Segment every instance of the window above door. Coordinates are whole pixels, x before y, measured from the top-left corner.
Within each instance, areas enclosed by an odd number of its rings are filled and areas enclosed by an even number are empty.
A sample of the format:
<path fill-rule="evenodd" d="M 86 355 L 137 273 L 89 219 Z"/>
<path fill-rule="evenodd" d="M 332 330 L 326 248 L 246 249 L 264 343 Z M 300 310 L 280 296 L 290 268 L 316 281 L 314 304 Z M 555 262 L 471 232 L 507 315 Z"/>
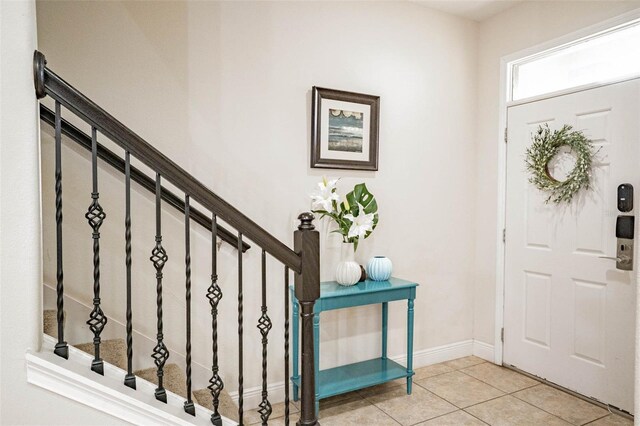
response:
<path fill-rule="evenodd" d="M 602 83 L 640 75 L 640 19 L 638 19 L 535 55 L 511 63 L 512 81 L 510 100 L 514 101 L 594 83 Z"/>

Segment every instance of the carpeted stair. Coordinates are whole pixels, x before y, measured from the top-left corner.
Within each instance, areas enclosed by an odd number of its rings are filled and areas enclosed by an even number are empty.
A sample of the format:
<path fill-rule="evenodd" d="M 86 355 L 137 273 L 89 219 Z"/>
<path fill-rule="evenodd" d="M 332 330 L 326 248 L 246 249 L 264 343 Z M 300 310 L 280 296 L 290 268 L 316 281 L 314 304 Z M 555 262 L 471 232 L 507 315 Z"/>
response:
<path fill-rule="evenodd" d="M 126 342 L 122 339 L 102 340 L 100 347 L 101 356 L 104 361 L 124 370 L 127 370 Z M 173 363 L 165 365 L 163 384 L 166 389 L 186 399 L 186 375 L 178 365 Z M 237 422 L 238 420 L 237 407 L 227 392 L 223 390 L 220 395 L 219 412 L 224 416 Z M 55 310 L 45 310 L 43 320 L 44 333 L 53 337 L 57 337 L 57 319 Z M 207 388 L 193 391 L 194 402 L 212 411 L 212 397 L 210 392 Z M 156 367 L 139 370 L 134 373 L 137 377 L 157 385 L 157 374 Z M 77 348 L 92 355 L 94 354 L 94 346 L 92 342 L 73 345 Z"/>

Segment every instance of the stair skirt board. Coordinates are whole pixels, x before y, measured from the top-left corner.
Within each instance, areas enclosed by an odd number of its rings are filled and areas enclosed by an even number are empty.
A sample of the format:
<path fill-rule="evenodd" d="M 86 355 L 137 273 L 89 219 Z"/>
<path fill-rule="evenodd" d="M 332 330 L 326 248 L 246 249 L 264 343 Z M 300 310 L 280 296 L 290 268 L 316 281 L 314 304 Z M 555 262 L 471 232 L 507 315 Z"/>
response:
<path fill-rule="evenodd" d="M 64 297 L 65 301 L 64 309 L 65 313 L 65 340 L 69 342 L 90 342 L 93 337 L 85 323 L 91 311 L 92 307 L 85 304 L 74 297 L 67 292 Z M 134 329 L 133 333 L 134 347 L 134 355 L 133 362 L 134 368 L 154 366 L 150 356 L 156 344 L 155 336 L 150 337 L 139 332 Z M 56 294 L 55 287 L 44 282 L 43 289 L 44 317 L 43 322 L 45 334 L 52 336 L 57 336 L 56 310 L 50 309 L 55 306 Z M 202 389 L 208 387 L 211 374 L 211 369 L 192 360 L 192 377 L 194 390 Z M 126 335 L 126 328 L 125 324 L 109 317 L 109 325 L 102 332 L 103 341 L 107 340 L 113 340 Z M 261 386 L 244 389 L 244 412 L 258 407 L 262 400 Z M 269 401 L 274 404 L 284 401 L 284 382 L 268 384 Z M 225 394 L 226 388 L 220 396 L 220 411 L 232 403 L 237 406 L 239 398 L 237 391 L 227 393 L 233 402 L 228 401 Z M 184 371 L 185 361 L 185 355 L 172 349 L 170 360 Z M 238 414 L 234 414 L 231 418 L 236 419 Z"/>
<path fill-rule="evenodd" d="M 43 339 L 42 352 L 28 352 L 26 356 L 27 378 L 28 382 L 134 424 L 145 425 L 151 424 L 166 425 L 194 425 L 210 426 L 211 411 L 196 404 L 196 418 L 186 413 L 183 408 L 184 398 L 167 390 L 167 404 L 157 401 L 154 396 L 155 385 L 140 378 L 137 381 L 137 390 L 130 389 L 122 383 L 125 371 L 108 363 L 104 367 L 104 377 L 93 372 L 88 368 L 93 356 L 70 345 L 69 350 L 69 359 L 65 360 L 52 353 L 57 339 L 45 335 Z M 234 420 L 223 417 L 223 426 L 238 425 Z"/>
<path fill-rule="evenodd" d="M 86 321 L 93 307 L 83 303 L 67 292 L 64 297 L 65 303 L 64 307 L 65 313 L 65 341 L 76 343 L 92 342 L 93 335 L 89 330 Z M 137 331 L 134 324 L 133 339 L 134 343 L 133 366 L 136 370 L 150 367 L 154 365 L 150 356 L 156 344 L 156 335 L 148 336 Z M 193 360 L 192 365 L 193 390 L 208 387 L 211 374 L 211 365 L 203 365 Z M 103 341 L 126 337 L 126 324 L 108 316 L 108 325 L 101 334 Z M 45 283 L 43 287 L 43 302 L 45 309 L 45 327 L 52 322 L 51 319 L 47 320 L 48 316 L 53 315 L 53 325 L 55 322 L 55 311 L 51 314 L 47 313 L 55 304 L 56 296 L 55 287 Z M 186 363 L 185 354 L 172 348 L 169 362 L 176 364 L 184 371 Z M 245 409 L 250 409 L 258 407 L 260 399 L 254 402 L 245 400 Z M 57 336 L 57 326 L 53 327 L 54 333 L 48 333 L 46 329 L 44 333 L 53 336 Z"/>

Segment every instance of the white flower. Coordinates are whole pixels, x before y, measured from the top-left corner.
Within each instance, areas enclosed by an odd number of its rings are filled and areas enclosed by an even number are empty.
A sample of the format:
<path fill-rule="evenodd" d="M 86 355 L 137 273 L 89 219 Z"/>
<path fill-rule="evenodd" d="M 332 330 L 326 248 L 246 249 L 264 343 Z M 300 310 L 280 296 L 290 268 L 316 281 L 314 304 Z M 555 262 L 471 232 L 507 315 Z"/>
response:
<path fill-rule="evenodd" d="M 337 179 L 328 181 L 324 176 L 322 181 L 318 183 L 319 190 L 314 194 L 310 195 L 313 201 L 312 206 L 312 210 L 321 210 L 329 212 L 333 210 L 333 201 L 339 201 L 340 197 L 337 192 L 336 187 Z"/>
<path fill-rule="evenodd" d="M 373 213 L 366 214 L 363 206 L 358 203 L 359 211 L 359 215 L 354 217 L 352 214 L 347 214 L 343 217 L 353 222 L 349 230 L 347 237 L 350 238 L 354 237 L 363 238 L 367 233 L 372 231 L 374 222 L 375 214 Z"/>

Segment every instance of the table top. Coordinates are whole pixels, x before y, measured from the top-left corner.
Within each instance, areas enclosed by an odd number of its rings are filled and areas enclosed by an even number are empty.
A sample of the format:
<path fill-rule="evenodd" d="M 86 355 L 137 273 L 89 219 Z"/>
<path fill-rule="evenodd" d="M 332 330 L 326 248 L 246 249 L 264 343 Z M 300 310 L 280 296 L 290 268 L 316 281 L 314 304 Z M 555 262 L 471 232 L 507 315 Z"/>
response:
<path fill-rule="evenodd" d="M 320 283 L 321 291 L 320 299 L 327 299 L 337 297 L 362 295 L 384 291 L 396 290 L 406 288 L 417 287 L 419 284 L 409 281 L 393 277 L 392 277 L 387 281 L 377 281 L 367 280 L 351 286 L 343 286 L 334 281 L 322 282 Z M 293 285 L 289 286 L 293 289 Z"/>

